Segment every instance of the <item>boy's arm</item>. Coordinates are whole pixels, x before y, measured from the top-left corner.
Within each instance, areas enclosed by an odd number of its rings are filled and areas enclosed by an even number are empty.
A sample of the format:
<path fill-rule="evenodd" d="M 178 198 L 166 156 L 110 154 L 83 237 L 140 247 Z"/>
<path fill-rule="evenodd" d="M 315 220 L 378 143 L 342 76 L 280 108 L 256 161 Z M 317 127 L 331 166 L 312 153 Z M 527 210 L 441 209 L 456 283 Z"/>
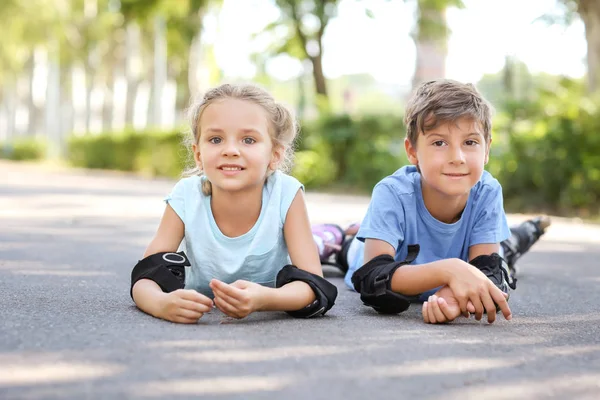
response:
<path fill-rule="evenodd" d="M 448 285 L 453 292 L 460 306 L 460 310 L 464 313 L 468 312 L 467 305 L 470 300 L 475 309 L 476 319 L 480 320 L 486 310 L 491 323 L 495 319 L 496 303 L 500 307 L 505 317 L 509 320 L 511 313 L 503 292 L 494 285 L 483 273 L 473 266 L 460 259 L 445 259 L 419 265 L 404 265 L 394 271 L 391 280 L 391 290 L 406 296 L 412 296 L 437 287 Z M 393 257 L 395 250 L 390 244 L 380 240 L 372 239 L 365 239 L 365 263 L 377 256 L 386 254 Z"/>
<path fill-rule="evenodd" d="M 410 296 L 420 294 L 424 292 L 447 284 L 449 279 L 447 272 L 452 269 L 454 264 L 467 263 L 458 259 L 446 259 L 424 264 L 416 265 L 405 265 L 395 271 L 392 277 L 391 284 L 391 289 L 395 292 Z M 396 251 L 392 245 L 382 240 L 374 239 L 365 239 L 364 264 L 376 257 L 382 255 L 387 255 L 395 257 Z"/>
<path fill-rule="evenodd" d="M 469 260 L 472 260 L 481 255 L 490 255 L 493 253 L 498 253 L 500 248 L 500 244 L 496 243 L 485 243 L 483 244 L 478 244 L 470 246 L 469 251 Z"/>

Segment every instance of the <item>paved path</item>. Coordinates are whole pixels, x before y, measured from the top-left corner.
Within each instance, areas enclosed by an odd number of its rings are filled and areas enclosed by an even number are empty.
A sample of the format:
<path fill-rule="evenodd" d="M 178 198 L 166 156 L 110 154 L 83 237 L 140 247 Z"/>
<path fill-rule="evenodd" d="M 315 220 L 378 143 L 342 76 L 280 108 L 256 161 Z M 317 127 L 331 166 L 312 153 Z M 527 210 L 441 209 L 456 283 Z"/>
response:
<path fill-rule="evenodd" d="M 153 234 L 163 207 L 161 198 L 173 186 L 173 181 L 137 179 L 119 174 L 50 170 L 35 165 L 0 162 L 0 399 L 169 398 L 262 399 L 409 399 L 599 399 L 600 391 L 600 227 L 558 219 L 543 239 L 520 263 L 523 275 L 510 300 L 515 319 L 490 325 L 466 319 L 443 327 L 422 324 L 417 306 L 399 316 L 381 316 L 362 306 L 356 294 L 345 290 L 339 277 L 330 278 L 341 289 L 336 306 L 323 319 L 295 320 L 282 313 L 258 313 L 238 322 L 227 319 L 216 310 L 191 327 L 157 320 L 137 310 L 129 297 L 129 272 Z M 307 194 L 312 221 L 331 221 L 346 224 L 363 215 L 369 198 Z M 513 222 L 523 217 L 511 216 Z"/>

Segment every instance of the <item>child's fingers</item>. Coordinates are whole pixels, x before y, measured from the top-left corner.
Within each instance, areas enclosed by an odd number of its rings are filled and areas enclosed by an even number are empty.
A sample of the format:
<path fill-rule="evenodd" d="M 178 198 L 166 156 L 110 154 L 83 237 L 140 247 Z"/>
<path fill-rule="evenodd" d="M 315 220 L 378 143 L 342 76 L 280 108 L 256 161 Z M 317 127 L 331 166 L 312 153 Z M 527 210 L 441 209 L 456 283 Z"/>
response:
<path fill-rule="evenodd" d="M 438 298 L 437 303 L 441 311 L 445 317 L 448 322 L 454 320 L 457 316 L 458 310 L 453 310 L 444 298 Z"/>
<path fill-rule="evenodd" d="M 475 313 L 475 308 L 472 302 L 470 301 L 468 301 L 467 306 L 467 311 L 470 313 Z"/>
<path fill-rule="evenodd" d="M 439 323 L 447 322 L 448 318 L 444 315 L 441 309 L 440 309 L 438 301 L 439 299 L 441 299 L 434 295 L 430 296 L 429 305 L 433 310 L 433 313 L 436 319 L 436 322 Z"/>
<path fill-rule="evenodd" d="M 474 297 L 469 299 L 472 303 L 475 311 L 474 310 L 475 318 L 478 322 L 482 319 L 484 310 L 484 306 L 480 298 L 478 297 Z"/>
<path fill-rule="evenodd" d="M 483 293 L 481 297 L 483 303 L 487 314 L 488 323 L 492 323 L 495 322 L 496 316 L 496 305 L 492 299 L 490 293 Z"/>
<path fill-rule="evenodd" d="M 425 301 L 422 306 L 422 316 L 425 323 L 429 323 L 428 308 L 428 303 L 429 302 Z"/>
<path fill-rule="evenodd" d="M 236 308 L 221 298 L 219 298 L 215 297 L 215 304 L 219 310 L 220 310 L 227 315 L 235 318 L 239 318 L 239 316 Z"/>
<path fill-rule="evenodd" d="M 207 306 L 212 307 L 212 300 L 208 297 L 194 290 L 187 289 L 181 289 L 177 291 L 180 295 L 179 297 L 183 299 L 187 300 L 206 305 Z"/>
<path fill-rule="evenodd" d="M 193 301 L 182 299 L 179 302 L 179 306 L 183 309 L 196 312 L 199 313 L 207 313 L 211 311 L 213 307 L 213 303 L 211 299 L 211 301 L 210 306 Z"/>
<path fill-rule="evenodd" d="M 210 286 L 213 291 L 217 290 L 222 294 L 234 299 L 241 300 L 244 296 L 244 292 L 240 289 L 233 286 L 214 279 L 210 281 Z"/>
<path fill-rule="evenodd" d="M 433 307 L 431 295 L 428 300 L 428 314 L 430 323 L 438 323 Z"/>
<path fill-rule="evenodd" d="M 500 309 L 506 320 L 512 320 L 512 313 L 508 304 L 507 297 L 509 296 L 496 287 L 494 285 L 494 290 L 491 291 L 491 295 L 493 300 L 497 305 Z"/>
<path fill-rule="evenodd" d="M 196 320 L 200 319 L 203 315 L 203 313 L 192 310 L 184 309 L 179 309 L 177 312 L 177 316 L 186 319 L 192 320 Z"/>
<path fill-rule="evenodd" d="M 215 299 L 218 298 L 222 301 L 224 301 L 229 304 L 233 307 L 239 307 L 242 303 L 240 300 L 228 295 L 226 292 L 217 289 L 213 289 L 213 291 L 215 295 Z"/>

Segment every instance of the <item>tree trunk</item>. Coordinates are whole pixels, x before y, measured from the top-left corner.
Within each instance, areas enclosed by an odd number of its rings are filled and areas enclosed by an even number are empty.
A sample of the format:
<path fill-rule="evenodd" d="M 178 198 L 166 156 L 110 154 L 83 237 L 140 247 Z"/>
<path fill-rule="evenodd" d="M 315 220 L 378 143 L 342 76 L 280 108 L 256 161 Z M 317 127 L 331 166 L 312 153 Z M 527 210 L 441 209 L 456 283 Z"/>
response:
<path fill-rule="evenodd" d="M 133 23 L 129 23 L 126 29 L 126 38 L 125 45 L 126 49 L 125 58 L 126 95 L 125 114 L 125 123 L 126 127 L 132 127 L 134 123 L 135 106 L 139 84 L 139 73 L 138 68 L 139 64 L 140 42 L 139 38 L 140 34 L 138 26 Z"/>
<path fill-rule="evenodd" d="M 445 10 L 439 10 L 435 8 L 427 8 L 426 4 L 419 2 L 419 11 L 417 26 L 417 30 L 414 38 L 416 49 L 416 64 L 412 84 L 413 88 L 425 81 L 442 78 L 446 76 L 447 40 L 448 40 L 446 31 L 447 27 L 446 15 Z M 432 26 L 437 26 L 434 32 L 427 32 L 422 29 L 424 25 Z M 422 22 L 427 20 L 427 24 Z"/>
<path fill-rule="evenodd" d="M 66 142 L 65 138 L 72 134 L 74 129 L 74 118 L 75 114 L 73 100 L 72 91 L 73 71 L 70 65 L 61 68 L 61 88 L 62 114 L 61 131 L 62 141 Z"/>
<path fill-rule="evenodd" d="M 49 59 L 48 68 L 48 73 L 46 95 L 46 137 L 49 143 L 48 154 L 51 158 L 61 157 L 65 153 L 64 142 L 61 136 L 61 90 L 60 75 L 61 69 L 58 59 Z"/>
<path fill-rule="evenodd" d="M 85 116 L 85 132 L 86 134 L 90 133 L 91 122 L 92 114 L 91 100 L 94 83 L 94 75 L 92 69 L 88 66 L 84 67 L 85 75 L 85 89 L 86 93 L 85 98 L 85 110 L 84 108 Z"/>
<path fill-rule="evenodd" d="M 111 132 L 113 128 L 113 112 L 114 76 L 114 71 L 111 69 L 107 71 L 103 97 L 102 116 L 102 132 Z"/>
<path fill-rule="evenodd" d="M 313 69 L 313 76 L 315 83 L 315 87 L 317 95 L 321 95 L 325 98 L 328 98 L 326 79 L 323 72 L 322 57 L 322 52 L 320 51 L 316 56 L 310 57 L 312 63 Z"/>
<path fill-rule="evenodd" d="M 162 116 L 163 112 L 162 106 L 163 98 L 163 91 L 167 78 L 167 61 L 166 26 L 165 19 L 160 16 L 156 16 L 154 22 L 154 62 L 152 86 L 152 93 L 150 105 L 151 109 L 149 124 L 158 127 L 162 126 L 163 120 Z"/>
<path fill-rule="evenodd" d="M 35 70 L 35 57 L 32 51 L 31 56 L 27 63 L 29 86 L 27 95 L 26 104 L 28 111 L 28 121 L 27 134 L 31 136 L 41 135 L 43 131 L 43 115 L 42 108 L 37 105 L 34 100 Z"/>
<path fill-rule="evenodd" d="M 584 22 L 587 45 L 587 63 L 588 87 L 590 92 L 594 92 L 600 90 L 600 2 L 597 0 L 579 0 L 578 7 L 578 12 Z"/>
<path fill-rule="evenodd" d="M 5 84 L 4 91 L 3 101 L 5 109 L 5 119 L 6 123 L 5 128 L 5 137 L 9 142 L 15 139 L 16 113 L 16 105 L 17 101 L 16 88 L 14 82 L 16 79 L 11 83 Z"/>
<path fill-rule="evenodd" d="M 422 82 L 445 77 L 445 67 L 447 55 L 447 50 L 445 46 L 431 40 L 419 41 L 417 40 L 415 44 L 416 46 L 416 64 L 412 84 L 413 88 L 420 84 Z"/>

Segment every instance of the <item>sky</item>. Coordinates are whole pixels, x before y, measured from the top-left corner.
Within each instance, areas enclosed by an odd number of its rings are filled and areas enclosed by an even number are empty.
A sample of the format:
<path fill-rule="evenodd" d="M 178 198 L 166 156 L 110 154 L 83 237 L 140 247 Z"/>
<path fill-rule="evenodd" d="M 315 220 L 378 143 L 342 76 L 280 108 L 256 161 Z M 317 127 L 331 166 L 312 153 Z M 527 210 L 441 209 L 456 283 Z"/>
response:
<path fill-rule="evenodd" d="M 557 10 L 558 0 L 464 0 L 466 9 L 448 11 L 448 20 L 452 33 L 449 42 L 449 52 L 447 60 L 447 77 L 466 82 L 477 82 L 485 73 L 495 73 L 502 69 L 506 55 L 515 56 L 527 64 L 531 71 L 580 77 L 585 73 L 586 44 L 583 24 L 579 20 L 570 27 L 550 26 L 535 19 L 542 15 Z M 410 35 L 414 22 L 414 1 L 390 0 L 342 0 L 338 9 L 338 16 L 329 23 L 324 36 L 324 69 L 326 77 L 333 78 L 347 74 L 368 73 L 381 83 L 410 85 L 415 63 L 415 47 Z M 264 48 L 265 43 L 251 37 L 279 15 L 272 0 L 224 0 L 222 8 L 205 21 L 204 41 L 214 45 L 216 61 L 227 77 L 252 78 L 256 70 L 248 55 Z M 276 78 L 287 79 L 298 76 L 303 71 L 300 63 L 287 57 L 279 57 L 268 64 L 268 72 Z M 365 8 L 372 10 L 373 18 L 366 17 Z"/>

